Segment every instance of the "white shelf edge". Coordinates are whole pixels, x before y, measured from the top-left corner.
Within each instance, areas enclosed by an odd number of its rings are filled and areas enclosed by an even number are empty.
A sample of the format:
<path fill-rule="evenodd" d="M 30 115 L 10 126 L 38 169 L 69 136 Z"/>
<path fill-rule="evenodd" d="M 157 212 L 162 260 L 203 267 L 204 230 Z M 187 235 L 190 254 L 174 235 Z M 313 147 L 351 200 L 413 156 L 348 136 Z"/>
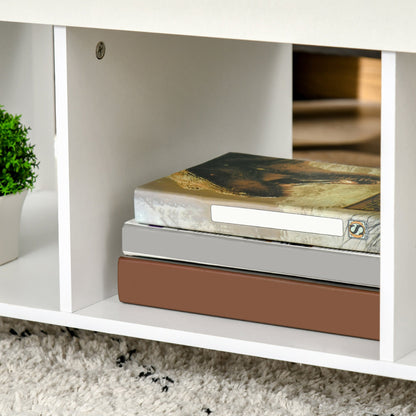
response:
<path fill-rule="evenodd" d="M 172 0 L 163 2 L 151 0 L 134 1 L 128 0 L 118 0 L 116 13 L 113 0 L 102 0 L 97 7 L 96 1 L 76 0 L 16 0 L 12 1 L 0 0 L 1 15 L 0 19 L 7 21 L 120 30 L 240 39 L 306 44 L 313 45 L 416 52 L 415 31 L 412 19 L 392 2 L 384 2 L 382 7 L 374 7 L 373 2 L 360 2 L 359 14 L 353 2 L 344 4 L 341 15 L 335 3 L 327 0 L 313 5 L 307 0 L 293 0 L 289 2 L 278 0 L 271 2 L 267 0 L 248 1 L 228 0 Z M 400 27 L 399 31 L 386 30 L 386 21 L 389 29 Z M 354 22 L 354 31 L 351 30 L 351 22 Z"/>
<path fill-rule="evenodd" d="M 62 27 L 54 27 L 54 56 L 55 74 L 56 128 L 56 142 L 57 176 L 58 202 L 59 208 L 58 212 L 59 240 L 59 273 L 60 295 L 60 306 L 63 311 L 72 311 L 71 251 L 70 203 L 69 151 L 68 122 L 68 110 L 67 47 L 66 28 Z"/>
<path fill-rule="evenodd" d="M 381 243 L 380 270 L 380 312 L 380 358 L 389 361 L 394 361 L 394 295 L 395 289 L 393 276 L 395 272 L 395 191 L 395 165 L 396 97 L 396 53 L 388 52 L 382 52 L 382 95 L 381 118 L 381 212 Z"/>
<path fill-rule="evenodd" d="M 403 359 L 398 362 L 383 361 L 376 359 L 355 357 L 346 355 L 315 351 L 306 349 L 269 344 L 262 342 L 249 341 L 223 336 L 215 336 L 211 334 L 206 334 L 163 327 L 127 322 L 114 319 L 102 318 L 89 315 L 89 310 L 94 309 L 95 305 L 75 313 L 71 313 L 6 304 L 0 302 L 0 316 L 14 318 L 82 329 L 170 343 L 260 357 L 325 367 L 374 375 L 405 379 L 416 381 L 416 359 L 412 358 L 414 354 L 407 359 Z M 105 304 L 105 301 L 98 303 Z"/>

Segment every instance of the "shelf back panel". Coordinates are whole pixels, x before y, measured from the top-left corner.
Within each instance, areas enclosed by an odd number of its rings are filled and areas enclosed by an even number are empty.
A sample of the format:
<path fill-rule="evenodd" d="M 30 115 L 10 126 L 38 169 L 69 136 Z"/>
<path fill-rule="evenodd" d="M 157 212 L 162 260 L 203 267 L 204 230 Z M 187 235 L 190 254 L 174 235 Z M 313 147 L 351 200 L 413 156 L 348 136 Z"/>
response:
<path fill-rule="evenodd" d="M 0 103 L 8 113 L 21 115 L 21 123 L 30 128 L 29 135 L 31 143 L 35 145 L 35 153 L 39 162 L 38 176 L 35 186 L 35 190 L 56 190 L 56 172 L 54 152 L 55 121 L 54 114 L 53 44 L 52 26 L 0 22 L 0 54 L 2 58 L 0 62 Z"/>

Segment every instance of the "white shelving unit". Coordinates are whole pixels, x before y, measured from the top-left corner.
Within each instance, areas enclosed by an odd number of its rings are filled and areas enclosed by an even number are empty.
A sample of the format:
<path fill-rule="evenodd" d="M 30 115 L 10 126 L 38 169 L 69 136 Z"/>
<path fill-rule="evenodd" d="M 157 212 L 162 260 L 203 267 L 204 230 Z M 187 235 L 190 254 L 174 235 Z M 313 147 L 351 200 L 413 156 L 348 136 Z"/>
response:
<path fill-rule="evenodd" d="M 416 255 L 414 201 L 416 197 L 416 142 L 412 136 L 416 128 L 416 78 L 416 30 L 410 13 L 387 3 L 375 8 L 372 2 L 342 5 L 326 0 L 317 5 L 305 0 L 284 1 L 184 0 L 131 2 L 127 0 L 94 2 L 90 0 L 13 0 L 0 0 L 0 53 L 11 58 L 0 62 L 0 100 L 14 112 L 25 112 L 41 155 L 40 188 L 28 196 L 24 206 L 21 231 L 22 245 L 20 259 L 0 267 L 0 315 L 162 341 L 406 379 L 416 380 L 416 280 L 411 269 Z M 382 50 L 383 71 L 382 90 L 382 186 L 381 309 L 379 342 L 355 338 L 123 304 L 118 301 L 116 287 L 116 263 L 121 251 L 121 225 L 133 216 L 133 190 L 136 185 L 230 150 L 285 157 L 291 157 L 291 44 L 295 43 Z M 107 46 L 103 60 L 96 59 L 95 48 L 100 40 Z"/>

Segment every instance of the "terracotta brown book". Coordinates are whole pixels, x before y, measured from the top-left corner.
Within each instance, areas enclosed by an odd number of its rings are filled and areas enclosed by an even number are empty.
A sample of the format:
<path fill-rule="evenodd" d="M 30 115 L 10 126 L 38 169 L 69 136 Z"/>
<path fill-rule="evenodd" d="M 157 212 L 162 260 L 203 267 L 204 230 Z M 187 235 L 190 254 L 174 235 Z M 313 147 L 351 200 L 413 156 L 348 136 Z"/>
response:
<path fill-rule="evenodd" d="M 379 291 L 374 290 L 313 282 L 303 280 L 231 270 L 134 257 L 120 257 L 118 265 L 118 291 L 120 301 L 134 304 L 209 315 L 290 327 L 365 338 L 379 340 Z"/>
<path fill-rule="evenodd" d="M 217 158 L 138 187 L 135 191 L 135 220 L 139 223 L 190 230 L 323 247 L 374 253 L 380 253 L 380 169 L 302 160 L 268 157 L 237 153 L 228 153 Z"/>

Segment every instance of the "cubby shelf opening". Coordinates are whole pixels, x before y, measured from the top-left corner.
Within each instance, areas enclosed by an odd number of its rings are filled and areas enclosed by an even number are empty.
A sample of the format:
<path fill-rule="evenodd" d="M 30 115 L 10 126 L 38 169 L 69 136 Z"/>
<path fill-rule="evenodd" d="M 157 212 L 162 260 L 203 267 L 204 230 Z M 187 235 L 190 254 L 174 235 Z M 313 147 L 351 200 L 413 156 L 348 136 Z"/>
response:
<path fill-rule="evenodd" d="M 32 103 L 27 113 L 34 117 L 33 132 L 39 132 L 46 125 L 46 142 L 39 141 L 44 162 L 40 188 L 28 196 L 23 210 L 22 225 L 22 249 L 20 258 L 0 268 L 0 314 L 6 316 L 231 352 L 416 380 L 416 336 L 414 326 L 416 311 L 412 297 L 416 284 L 410 272 L 415 249 L 412 242 L 416 226 L 412 209 L 405 201 L 414 198 L 413 183 L 416 172 L 414 161 L 415 146 L 412 134 L 416 129 L 414 118 L 416 83 L 413 76 L 416 62 L 413 54 L 383 52 L 383 111 L 381 125 L 382 196 L 383 218 L 381 294 L 381 342 L 300 330 L 123 304 L 119 302 L 116 293 L 116 263 L 120 250 L 121 224 L 132 217 L 132 191 L 137 184 L 230 150 L 286 157 L 292 157 L 292 104 L 291 79 L 292 45 L 287 43 L 268 43 L 68 27 L 55 27 L 55 46 L 62 55 L 55 54 L 55 73 L 49 71 L 53 66 L 52 27 L 1 22 L 0 48 L 11 48 L 1 40 L 11 41 L 17 61 L 1 61 L 2 86 L 11 83 L 16 62 L 26 70 L 28 56 L 42 57 L 41 62 L 48 62 L 47 84 L 56 82 L 57 108 L 53 109 L 53 94 L 47 93 L 48 105 L 40 106 L 37 98 L 40 78 L 27 71 L 22 91 L 7 88 L 11 107 Z M 46 31 L 45 43 L 21 43 L 15 35 L 21 31 L 29 40 L 38 29 Z M 54 114 L 57 118 L 58 191 L 59 209 L 56 204 L 54 145 Z M 98 41 L 105 41 L 108 53 L 103 60 L 97 60 L 94 51 Z M 24 91 L 32 91 L 34 96 L 27 102 Z M 65 244 L 58 244 L 58 231 Z M 72 269 L 64 269 L 61 264 L 70 264 Z"/>

